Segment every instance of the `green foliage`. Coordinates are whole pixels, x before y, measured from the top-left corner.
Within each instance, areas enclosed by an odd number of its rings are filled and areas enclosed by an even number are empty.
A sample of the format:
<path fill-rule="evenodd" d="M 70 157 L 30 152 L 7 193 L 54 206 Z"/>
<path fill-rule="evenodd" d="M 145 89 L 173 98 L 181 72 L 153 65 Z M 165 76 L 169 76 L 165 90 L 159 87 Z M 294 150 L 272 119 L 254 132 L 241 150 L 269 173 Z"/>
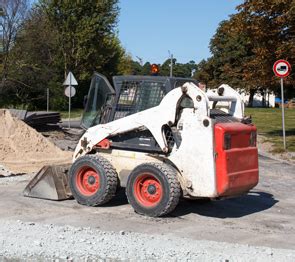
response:
<path fill-rule="evenodd" d="M 56 33 L 50 26 L 43 11 L 38 8 L 31 11 L 30 17 L 26 21 L 18 35 L 14 47 L 10 53 L 11 58 L 10 65 L 11 63 L 7 85 L 10 91 L 8 93 L 8 101 L 12 101 L 15 104 L 25 104 L 30 108 L 44 108 L 46 89 L 49 85 L 51 88 L 56 85 L 56 76 L 58 72 L 55 67 L 55 59 L 54 55 L 57 44 Z"/>
<path fill-rule="evenodd" d="M 124 52 L 116 35 L 114 29 L 116 25 L 119 8 L 118 10 L 117 0 L 112 0 L 106 1 L 102 0 L 98 1 L 61 1 L 55 0 L 51 1 L 43 0 L 40 5 L 45 11 L 50 23 L 57 33 L 59 46 L 57 54 L 61 58 L 56 60 L 55 66 L 61 71 L 63 70 L 63 76 L 65 77 L 68 71 L 72 71 L 76 77 L 79 84 L 77 96 L 73 100 L 74 104 L 82 106 L 83 96 L 87 93 L 91 76 L 95 70 L 109 77 L 115 74 L 119 71 L 120 60 L 124 56 Z"/>
<path fill-rule="evenodd" d="M 295 32 L 295 22 L 294 18 L 295 10 L 295 2 L 291 0 L 272 0 L 268 1 L 258 0 L 245 0 L 244 3 L 237 7 L 238 13 L 231 16 L 229 20 L 221 22 L 215 34 L 210 43 L 210 48 L 212 53 L 212 57 L 206 61 L 202 61 L 199 65 L 199 70 L 196 74 L 196 77 L 203 77 L 207 82 L 209 87 L 215 87 L 221 83 L 227 83 L 235 87 L 244 88 L 253 94 L 259 89 L 277 90 L 278 84 L 278 80 L 274 75 L 272 71 L 273 63 L 278 59 L 287 59 L 291 64 L 295 65 L 295 46 L 294 42 Z M 285 80 L 287 90 L 294 90 L 295 70 L 293 70 L 292 75 Z"/>
<path fill-rule="evenodd" d="M 173 72 L 172 72 L 174 77 L 182 77 L 186 78 L 191 77 L 193 70 L 196 70 L 197 66 L 194 61 L 189 61 L 189 62 L 184 64 L 180 63 L 177 63 L 177 59 L 174 58 L 173 61 Z M 167 76 L 171 75 L 170 74 L 170 67 L 171 61 L 172 60 L 168 59 L 160 66 L 160 75 Z"/>
<path fill-rule="evenodd" d="M 87 94 L 91 77 L 94 71 L 98 71 L 108 77 L 126 71 L 126 66 L 130 62 L 122 47 L 115 31 L 119 9 L 117 0 L 81 1 L 40 0 L 34 7 L 18 32 L 15 43 L 10 51 L 10 67 L 5 85 L 6 91 L 1 97 L 0 103 L 5 106 L 5 104 L 20 105 L 33 109 L 35 108 L 42 109 L 46 108 L 46 89 L 49 88 L 51 96 L 50 105 L 51 109 L 67 109 L 67 99 L 64 95 L 64 88 L 62 84 L 68 71 L 72 71 L 78 81 L 77 94 L 73 99 L 73 106 L 82 106 L 83 96 Z"/>
<path fill-rule="evenodd" d="M 132 60 L 131 56 L 128 56 L 127 62 L 125 59 L 125 68 L 126 70 L 122 72 L 123 74 L 138 75 L 151 75 L 151 64 L 153 63 L 147 62 L 143 65 L 140 65 L 140 63 Z M 177 63 L 177 61 L 174 57 L 173 62 L 173 76 L 176 77 L 183 77 L 187 78 L 191 77 L 193 70 L 196 70 L 197 66 L 194 61 L 190 61 L 190 62 L 184 64 L 180 63 Z M 159 70 L 159 76 L 170 76 L 170 59 L 168 59 L 162 64 L 158 64 Z"/>
<path fill-rule="evenodd" d="M 113 49 L 118 43 L 114 38 L 114 34 L 113 30 L 116 24 L 118 12 L 117 0 L 102 1 L 64 1 L 54 0 L 50 1 L 44 0 L 40 2 L 43 10 L 44 9 L 52 26 L 58 33 L 58 41 L 60 45 L 59 51 L 63 58 L 60 62 L 60 65 L 64 70 L 65 75 L 70 70 L 75 70 L 84 77 L 86 78 L 85 72 L 88 69 L 96 69 L 105 74 L 110 72 L 103 72 L 104 67 L 108 64 L 109 60 L 113 58 L 116 54 Z M 106 52 L 107 56 L 102 52 Z"/>
<path fill-rule="evenodd" d="M 1 10 L 0 19 L 0 34 L 1 41 L 0 48 L 0 64 L 1 62 L 0 71 L 0 104 L 5 100 L 7 93 L 7 84 L 9 87 L 9 72 L 11 64 L 11 55 L 10 57 L 11 50 L 14 46 L 17 34 L 22 25 L 27 13 L 29 0 L 17 0 L 19 1 L 11 0 L 0 1 Z"/>
<path fill-rule="evenodd" d="M 197 66 L 197 70 L 194 75 L 194 78 L 198 79 L 200 82 L 204 82 L 209 88 L 212 87 L 214 87 L 214 81 L 213 83 L 211 82 L 215 80 L 214 75 L 214 73 L 213 58 L 209 58 L 206 62 L 206 60 L 202 60 Z"/>

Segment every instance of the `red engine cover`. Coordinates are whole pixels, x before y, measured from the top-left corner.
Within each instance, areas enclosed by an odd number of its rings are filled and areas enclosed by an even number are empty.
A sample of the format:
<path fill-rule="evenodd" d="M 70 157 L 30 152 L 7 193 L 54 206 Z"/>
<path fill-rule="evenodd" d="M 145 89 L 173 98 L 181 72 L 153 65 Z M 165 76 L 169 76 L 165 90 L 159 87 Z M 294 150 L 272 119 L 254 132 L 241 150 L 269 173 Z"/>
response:
<path fill-rule="evenodd" d="M 258 153 L 256 145 L 250 144 L 251 136 L 251 132 L 256 132 L 256 127 L 252 125 L 248 125 L 240 123 L 219 123 L 215 125 L 215 134 L 216 170 L 217 192 L 219 196 L 226 196 L 237 195 L 246 192 L 258 184 Z M 225 135 L 230 138 L 230 147 L 226 150 L 225 141 Z"/>

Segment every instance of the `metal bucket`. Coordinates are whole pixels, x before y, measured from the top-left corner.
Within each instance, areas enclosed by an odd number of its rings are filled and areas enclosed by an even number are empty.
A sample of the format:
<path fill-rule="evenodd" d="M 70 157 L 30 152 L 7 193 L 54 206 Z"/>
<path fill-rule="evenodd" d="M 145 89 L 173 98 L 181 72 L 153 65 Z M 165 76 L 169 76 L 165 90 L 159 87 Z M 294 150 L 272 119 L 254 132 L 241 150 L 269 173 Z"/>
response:
<path fill-rule="evenodd" d="M 43 166 L 41 169 L 29 183 L 24 190 L 22 194 L 26 197 L 30 197 L 52 200 L 63 200 L 71 198 L 72 194 L 68 182 L 68 172 L 71 165 L 70 164 L 66 165 Z"/>

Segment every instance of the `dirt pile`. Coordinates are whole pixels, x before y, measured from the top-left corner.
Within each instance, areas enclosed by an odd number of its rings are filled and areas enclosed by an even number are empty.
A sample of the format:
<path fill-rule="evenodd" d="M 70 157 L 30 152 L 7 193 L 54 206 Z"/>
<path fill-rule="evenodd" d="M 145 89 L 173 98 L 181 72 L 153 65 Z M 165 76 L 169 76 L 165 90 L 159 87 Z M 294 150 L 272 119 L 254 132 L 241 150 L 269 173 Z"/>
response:
<path fill-rule="evenodd" d="M 2 109 L 0 112 L 0 163 L 14 173 L 25 173 L 38 171 L 43 165 L 56 164 L 70 163 L 72 154 L 71 152 L 63 151 L 61 150 L 35 130 L 23 122 L 11 116 L 10 111 Z"/>

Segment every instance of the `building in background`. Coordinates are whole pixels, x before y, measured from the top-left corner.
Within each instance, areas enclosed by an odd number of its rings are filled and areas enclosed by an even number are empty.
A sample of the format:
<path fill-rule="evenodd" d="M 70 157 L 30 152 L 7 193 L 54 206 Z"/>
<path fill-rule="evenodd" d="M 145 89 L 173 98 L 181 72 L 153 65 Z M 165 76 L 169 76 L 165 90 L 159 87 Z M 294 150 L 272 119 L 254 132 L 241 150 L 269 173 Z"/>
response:
<path fill-rule="evenodd" d="M 254 94 L 253 100 L 252 107 L 269 107 L 274 108 L 275 106 L 275 94 L 272 92 L 267 92 L 266 94 L 262 92 L 258 92 Z M 245 104 L 245 106 L 248 106 L 249 102 L 250 94 L 245 91 L 242 91 L 241 89 L 240 94 Z"/>

